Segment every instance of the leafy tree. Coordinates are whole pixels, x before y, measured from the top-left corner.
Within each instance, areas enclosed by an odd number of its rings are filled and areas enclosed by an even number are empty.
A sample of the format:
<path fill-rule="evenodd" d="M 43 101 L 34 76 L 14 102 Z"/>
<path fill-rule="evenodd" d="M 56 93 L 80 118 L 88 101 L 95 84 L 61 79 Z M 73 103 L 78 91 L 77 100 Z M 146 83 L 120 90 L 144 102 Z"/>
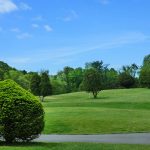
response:
<path fill-rule="evenodd" d="M 104 89 L 108 88 L 107 87 L 107 78 L 106 73 L 108 70 L 108 65 L 105 65 L 104 66 L 103 61 L 94 61 L 92 62 L 86 63 L 85 65 L 85 69 L 89 69 L 92 68 L 96 70 L 101 74 L 102 82 L 103 83 L 101 83 Z"/>
<path fill-rule="evenodd" d="M 97 94 L 100 93 L 98 92 L 102 90 L 102 76 L 100 72 L 95 69 L 91 68 L 92 69 L 87 69 L 85 72 L 83 81 L 84 89 L 88 92 L 92 92 L 94 98 L 97 98 Z"/>
<path fill-rule="evenodd" d="M 52 90 L 52 94 L 56 95 L 57 94 L 62 94 L 66 93 L 66 83 L 65 82 L 61 80 L 56 78 L 56 79 L 52 77 L 51 78 Z"/>
<path fill-rule="evenodd" d="M 134 63 L 130 65 L 132 66 L 130 67 L 131 69 L 130 68 L 131 72 L 130 70 L 130 75 L 135 78 L 138 70 L 140 68 Z"/>
<path fill-rule="evenodd" d="M 74 91 L 78 91 L 81 83 L 83 80 L 83 69 L 81 68 L 77 68 L 69 72 L 69 81 L 73 92 Z"/>
<path fill-rule="evenodd" d="M 145 87 L 146 87 L 150 88 L 150 66 L 146 65 L 147 66 L 142 67 L 140 74 L 140 83 Z"/>
<path fill-rule="evenodd" d="M 0 61 L 0 80 L 4 80 L 4 74 L 10 70 L 13 70 L 13 68 L 11 67 L 6 63 L 2 61 Z"/>
<path fill-rule="evenodd" d="M 67 66 L 63 68 L 65 69 L 63 71 L 64 75 L 64 79 L 66 83 L 66 90 L 68 93 L 71 92 L 72 88 L 71 90 L 71 85 L 70 80 L 69 73 L 75 69 L 72 68 Z"/>
<path fill-rule="evenodd" d="M 134 83 L 135 85 L 135 80 L 130 74 L 123 72 L 124 73 L 120 73 L 119 77 L 119 81 L 120 85 L 126 88 L 130 88 L 133 87 Z"/>
<path fill-rule="evenodd" d="M 140 72 L 140 76 L 139 79 L 140 77 L 140 82 L 142 86 L 150 88 L 150 54 L 146 56 L 145 56 L 143 61 L 143 65 Z"/>
<path fill-rule="evenodd" d="M 30 81 L 26 78 L 26 74 L 25 76 L 22 72 L 15 70 L 10 70 L 4 74 L 4 79 L 10 79 L 14 81 L 24 88 L 24 89 L 29 90 L 30 86 Z"/>
<path fill-rule="evenodd" d="M 38 137 L 38 136 L 42 131 L 44 127 L 44 111 L 42 106 L 39 100 L 29 92 L 24 89 L 18 85 L 18 84 L 11 80 L 0 81 L 0 109 L 1 111 L 0 116 L 1 120 L 1 124 L 3 128 L 1 131 L 3 137 L 6 141 L 7 143 L 11 143 L 17 141 L 25 141 L 25 142 L 29 141 Z"/>
<path fill-rule="evenodd" d="M 150 53 L 148 56 L 147 54 L 144 58 L 143 62 L 143 66 L 147 65 L 150 66 Z"/>
<path fill-rule="evenodd" d="M 39 73 L 34 73 L 32 76 L 30 84 L 30 89 L 33 94 L 37 96 L 40 96 L 41 95 L 41 91 L 40 86 L 41 79 L 40 75 L 37 74 Z"/>
<path fill-rule="evenodd" d="M 118 76 L 119 76 L 117 71 L 113 68 L 109 69 L 107 69 L 105 75 L 105 84 L 104 85 L 105 89 L 112 89 L 120 87 L 119 86 Z"/>
<path fill-rule="evenodd" d="M 44 97 L 52 94 L 52 88 L 49 77 L 48 72 L 49 71 L 43 71 L 41 74 L 41 79 L 40 86 L 42 99 L 40 100 L 44 101 Z"/>
<path fill-rule="evenodd" d="M 123 72 L 130 75 L 131 75 L 134 79 L 136 75 L 139 68 L 138 67 L 134 62 L 133 65 L 132 63 L 129 67 L 129 65 L 125 66 L 122 67 L 122 71 L 120 72 Z"/>
<path fill-rule="evenodd" d="M 85 65 L 85 69 L 88 69 L 93 68 L 100 72 L 102 72 L 104 67 L 103 62 L 104 61 L 94 61 L 92 62 L 86 63 Z"/>

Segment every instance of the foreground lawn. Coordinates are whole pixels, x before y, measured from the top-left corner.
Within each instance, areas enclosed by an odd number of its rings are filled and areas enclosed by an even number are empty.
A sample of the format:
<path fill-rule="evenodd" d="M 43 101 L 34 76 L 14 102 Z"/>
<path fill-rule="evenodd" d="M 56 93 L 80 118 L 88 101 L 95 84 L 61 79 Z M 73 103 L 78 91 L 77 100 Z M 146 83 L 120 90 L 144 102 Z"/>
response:
<path fill-rule="evenodd" d="M 123 89 L 121 90 L 107 90 L 103 91 L 99 94 L 99 98 L 95 100 L 88 93 L 82 92 L 67 94 L 48 97 L 46 98 L 44 103 L 43 103 L 46 115 L 45 119 L 46 123 L 44 131 L 44 134 L 49 134 L 53 133 L 62 134 L 88 134 L 111 133 L 117 133 L 140 132 L 150 132 L 150 89 Z"/>
<path fill-rule="evenodd" d="M 107 144 L 85 143 L 31 143 L 29 144 L 16 145 L 4 146 L 0 146 L 0 150 L 31 150 L 150 150 L 150 145 L 123 145 L 109 144 L 105 145 Z"/>

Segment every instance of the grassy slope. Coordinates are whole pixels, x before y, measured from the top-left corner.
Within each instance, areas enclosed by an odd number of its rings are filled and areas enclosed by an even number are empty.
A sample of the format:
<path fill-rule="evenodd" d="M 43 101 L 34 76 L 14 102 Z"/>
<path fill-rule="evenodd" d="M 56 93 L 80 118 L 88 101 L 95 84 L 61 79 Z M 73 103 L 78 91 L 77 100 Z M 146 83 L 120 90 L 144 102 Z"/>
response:
<path fill-rule="evenodd" d="M 119 145 L 113 144 L 103 144 L 81 143 L 32 143 L 28 144 L 5 146 L 0 146 L 0 150 L 150 150 L 150 146 L 148 145 L 123 145 L 117 144 Z"/>
<path fill-rule="evenodd" d="M 99 98 L 95 100 L 86 93 L 83 92 L 67 94 L 55 96 L 47 97 L 45 102 L 43 104 L 45 109 L 46 115 L 46 124 L 44 132 L 46 134 L 52 133 L 67 134 L 89 134 L 108 133 L 112 133 L 135 132 L 150 132 L 150 89 L 124 89 L 122 90 L 109 90 L 103 91 L 99 94 Z"/>

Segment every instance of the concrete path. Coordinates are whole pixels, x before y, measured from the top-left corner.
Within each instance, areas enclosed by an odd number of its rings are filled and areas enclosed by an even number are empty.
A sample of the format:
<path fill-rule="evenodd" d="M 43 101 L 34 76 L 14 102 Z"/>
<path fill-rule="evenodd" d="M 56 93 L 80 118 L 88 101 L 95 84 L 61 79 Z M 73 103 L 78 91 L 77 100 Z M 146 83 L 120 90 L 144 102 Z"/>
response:
<path fill-rule="evenodd" d="M 33 141 L 40 142 L 89 142 L 106 143 L 112 143 L 133 144 L 150 144 L 150 133 L 136 133 L 132 134 L 112 134 L 96 135 L 42 135 L 37 139 Z"/>

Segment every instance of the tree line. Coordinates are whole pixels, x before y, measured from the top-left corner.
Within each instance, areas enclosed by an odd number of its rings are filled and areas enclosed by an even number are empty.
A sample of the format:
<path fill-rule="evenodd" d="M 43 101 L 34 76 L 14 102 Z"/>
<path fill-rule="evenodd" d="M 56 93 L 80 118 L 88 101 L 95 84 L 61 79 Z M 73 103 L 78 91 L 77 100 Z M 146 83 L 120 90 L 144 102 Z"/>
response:
<path fill-rule="evenodd" d="M 53 95 L 59 94 L 68 93 L 72 92 L 83 91 L 85 90 L 89 92 L 92 92 L 94 97 L 96 97 L 99 91 L 106 89 L 125 88 L 131 88 L 146 87 L 150 88 L 150 54 L 146 56 L 145 56 L 143 61 L 143 65 L 142 66 L 138 66 L 134 63 L 126 66 L 124 65 L 119 71 L 114 68 L 109 68 L 109 65 L 104 64 L 103 61 L 96 61 L 85 63 L 85 67 L 84 68 L 78 67 L 79 68 L 74 68 L 67 66 L 65 67 L 55 75 L 49 75 L 49 71 L 33 72 L 28 72 L 24 70 L 18 70 L 9 66 L 9 65 L 2 61 L 0 61 L 0 80 L 11 79 L 18 83 L 20 85 L 25 89 L 31 92 L 35 95 L 40 97 L 43 102 L 44 96 L 55 94 Z"/>

